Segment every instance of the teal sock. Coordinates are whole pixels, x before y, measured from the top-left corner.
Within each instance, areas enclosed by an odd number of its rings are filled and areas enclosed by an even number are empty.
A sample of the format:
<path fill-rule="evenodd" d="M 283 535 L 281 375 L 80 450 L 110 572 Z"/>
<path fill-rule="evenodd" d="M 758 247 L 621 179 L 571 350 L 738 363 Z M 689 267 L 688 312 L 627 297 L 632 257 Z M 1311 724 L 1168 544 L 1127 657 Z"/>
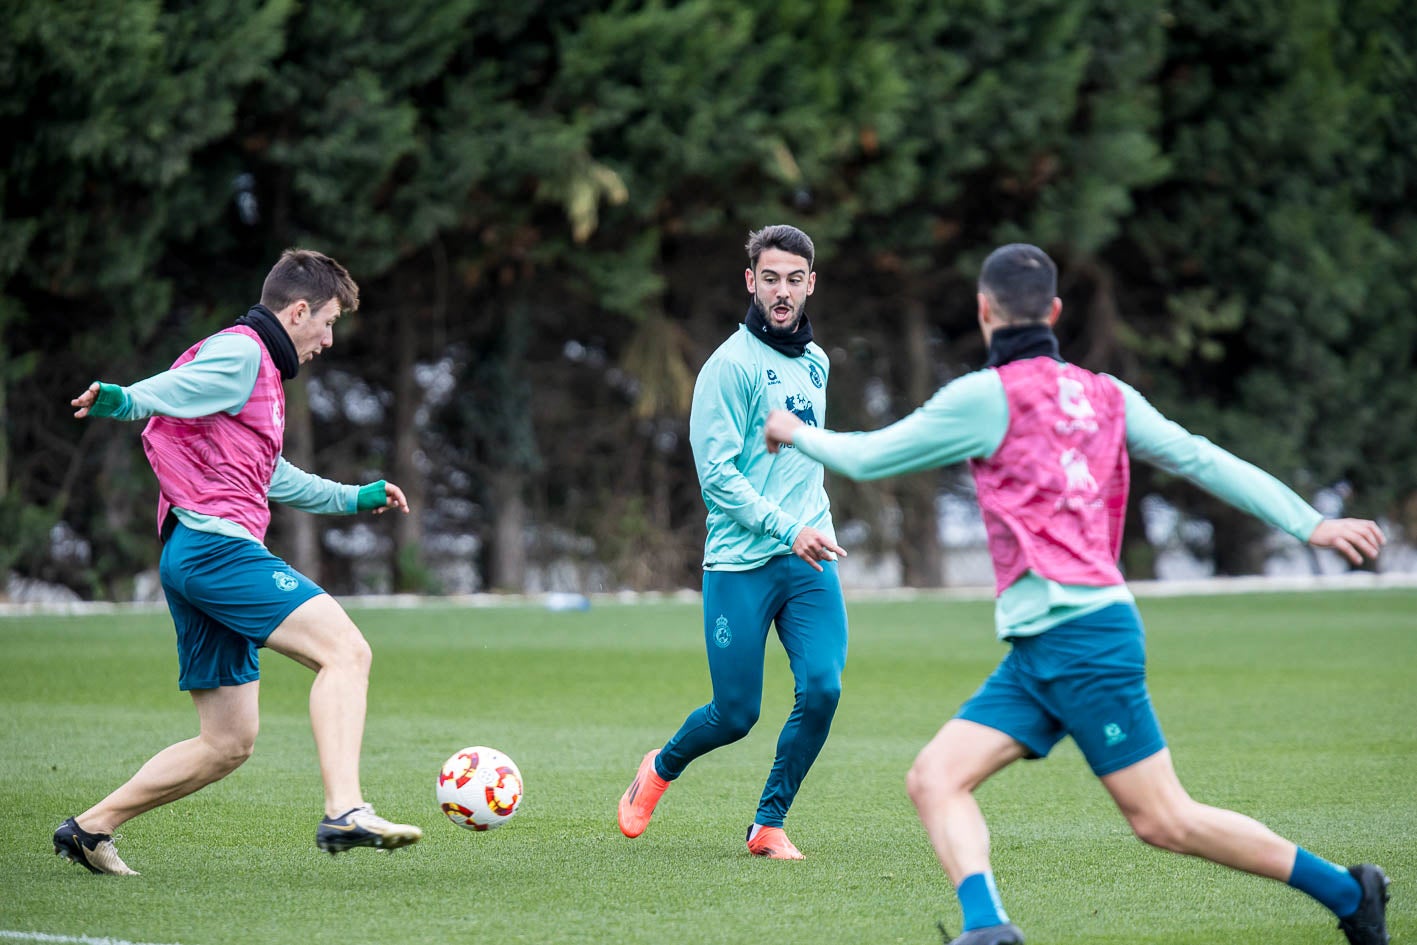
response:
<path fill-rule="evenodd" d="M 963 931 L 1007 923 L 1008 919 L 1002 906 L 992 874 L 988 871 L 973 874 L 965 878 L 956 890 L 963 913 Z"/>
<path fill-rule="evenodd" d="M 1362 890 L 1360 885 L 1347 869 L 1317 857 L 1299 847 L 1288 884 L 1316 899 L 1341 918 L 1351 915 L 1357 910 L 1361 900 Z"/>

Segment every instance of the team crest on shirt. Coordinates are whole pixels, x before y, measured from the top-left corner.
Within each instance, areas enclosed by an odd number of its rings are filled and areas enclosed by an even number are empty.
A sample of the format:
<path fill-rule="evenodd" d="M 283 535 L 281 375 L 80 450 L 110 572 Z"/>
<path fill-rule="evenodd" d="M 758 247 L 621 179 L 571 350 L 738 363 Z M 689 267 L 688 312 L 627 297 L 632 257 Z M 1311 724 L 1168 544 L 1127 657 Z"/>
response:
<path fill-rule="evenodd" d="M 299 586 L 299 582 L 293 575 L 288 572 L 282 571 L 273 571 L 272 576 L 276 586 L 280 591 L 287 592 L 293 591 Z"/>
<path fill-rule="evenodd" d="M 283 430 L 283 419 L 280 402 L 273 402 L 272 407 L 272 422 L 277 430 Z"/>
<path fill-rule="evenodd" d="M 809 364 L 809 377 L 814 386 L 818 389 L 822 388 L 824 382 L 822 376 L 814 364 Z"/>
<path fill-rule="evenodd" d="M 732 640 L 732 636 L 728 620 L 725 615 L 721 615 L 716 619 L 713 637 L 716 646 L 720 648 L 727 648 L 730 644 Z"/>

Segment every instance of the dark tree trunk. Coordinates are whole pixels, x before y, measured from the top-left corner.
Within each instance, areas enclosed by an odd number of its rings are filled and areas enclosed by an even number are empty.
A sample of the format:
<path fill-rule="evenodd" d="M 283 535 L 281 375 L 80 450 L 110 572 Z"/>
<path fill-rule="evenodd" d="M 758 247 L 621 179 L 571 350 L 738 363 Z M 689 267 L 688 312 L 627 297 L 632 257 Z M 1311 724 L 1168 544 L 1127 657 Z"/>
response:
<path fill-rule="evenodd" d="M 901 559 L 903 584 L 912 587 L 941 587 L 945 582 L 944 564 L 937 523 L 938 476 L 932 472 L 911 475 L 898 481 L 896 492 L 902 515 L 898 553 Z M 933 393 L 933 366 L 931 362 L 926 308 L 923 302 L 913 300 L 904 305 L 905 328 L 902 346 L 906 364 L 905 395 L 912 409 L 921 404 Z"/>
<path fill-rule="evenodd" d="M 527 524 L 527 506 L 522 490 L 524 476 L 513 470 L 501 470 L 493 475 L 492 486 L 494 509 L 494 539 L 490 550 L 491 586 L 496 590 L 519 591 L 525 588 L 527 560 L 524 535 Z"/>
<path fill-rule="evenodd" d="M 1264 523 L 1244 513 L 1217 502 L 1208 516 L 1213 528 L 1213 561 L 1216 574 L 1226 576 L 1262 574 L 1268 556 L 1265 546 L 1268 528 Z"/>
<path fill-rule="evenodd" d="M 427 575 L 422 549 L 423 540 L 422 521 L 427 491 L 425 480 L 417 461 L 419 441 L 416 419 L 421 400 L 421 392 L 415 377 L 418 352 L 418 316 L 413 312 L 405 311 L 395 321 L 396 375 L 394 379 L 395 418 L 393 467 L 390 480 L 401 488 L 409 504 L 409 514 L 393 514 L 395 589 L 402 592 L 426 592 Z"/>
<path fill-rule="evenodd" d="M 318 519 L 310 514 L 275 504 L 272 509 L 274 521 L 278 522 L 281 538 L 281 550 L 277 552 L 297 570 L 317 583 L 322 581 L 322 565 L 320 551 L 320 533 Z M 319 474 L 314 468 L 313 427 L 305 378 L 298 378 L 286 384 L 286 424 L 283 454 L 288 461 L 303 470 Z"/>

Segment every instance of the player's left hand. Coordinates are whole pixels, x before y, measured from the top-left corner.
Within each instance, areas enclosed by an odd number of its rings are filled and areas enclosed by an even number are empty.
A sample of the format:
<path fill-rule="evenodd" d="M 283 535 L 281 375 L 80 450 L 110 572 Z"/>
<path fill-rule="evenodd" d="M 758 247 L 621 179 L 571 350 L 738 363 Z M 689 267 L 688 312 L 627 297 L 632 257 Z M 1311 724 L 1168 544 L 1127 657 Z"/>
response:
<path fill-rule="evenodd" d="M 372 510 L 374 514 L 381 514 L 390 509 L 398 509 L 407 514 L 410 510 L 406 497 L 400 488 L 394 484 L 386 481 L 385 486 L 387 501 L 386 505 Z"/>
<path fill-rule="evenodd" d="M 834 561 L 847 555 L 847 551 L 828 539 L 826 535 L 808 525 L 802 528 L 794 541 L 792 548 L 794 554 L 808 563 L 819 572 L 824 570 L 818 561 Z"/>
<path fill-rule="evenodd" d="M 777 453 L 782 445 L 792 445 L 796 430 L 805 425 L 801 419 L 787 410 L 776 409 L 770 412 L 764 428 L 767 448 L 770 453 Z"/>
<path fill-rule="evenodd" d="M 1360 519 L 1328 519 L 1320 522 L 1309 538 L 1309 544 L 1318 547 L 1334 548 L 1355 565 L 1361 565 L 1365 558 L 1376 559 L 1380 549 L 1386 540 L 1385 534 L 1374 521 Z"/>
<path fill-rule="evenodd" d="M 97 400 L 100 390 L 99 382 L 93 382 L 88 388 L 77 397 L 71 400 L 71 406 L 78 408 L 74 413 L 74 417 L 81 419 L 87 416 Z"/>

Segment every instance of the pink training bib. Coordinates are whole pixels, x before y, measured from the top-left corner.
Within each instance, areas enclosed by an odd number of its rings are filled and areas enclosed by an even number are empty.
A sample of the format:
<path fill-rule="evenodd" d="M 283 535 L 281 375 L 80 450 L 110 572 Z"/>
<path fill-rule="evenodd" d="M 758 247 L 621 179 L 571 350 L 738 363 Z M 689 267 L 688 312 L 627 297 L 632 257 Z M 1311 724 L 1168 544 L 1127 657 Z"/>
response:
<path fill-rule="evenodd" d="M 1045 356 L 1006 364 L 996 369 L 1003 383 L 1009 410 L 1009 428 L 997 451 L 987 459 L 970 461 L 996 576 L 996 594 L 1000 594 L 1028 570 L 1059 583 L 1110 587 L 1124 582 L 1116 563 L 1120 551 L 1130 471 L 1126 447 L 1125 401 L 1119 388 L 1105 377 Z"/>
<path fill-rule="evenodd" d="M 158 527 L 160 533 L 169 510 L 174 507 L 236 521 L 262 542 L 270 521 L 268 491 L 283 445 L 285 397 L 280 373 L 254 330 L 240 325 L 223 330 L 248 335 L 261 347 L 261 365 L 253 391 L 240 412 L 234 415 L 221 412 L 197 418 L 152 417 L 142 435 L 145 453 L 159 482 Z M 173 369 L 194 359 L 203 342 L 196 343 L 173 362 Z"/>

